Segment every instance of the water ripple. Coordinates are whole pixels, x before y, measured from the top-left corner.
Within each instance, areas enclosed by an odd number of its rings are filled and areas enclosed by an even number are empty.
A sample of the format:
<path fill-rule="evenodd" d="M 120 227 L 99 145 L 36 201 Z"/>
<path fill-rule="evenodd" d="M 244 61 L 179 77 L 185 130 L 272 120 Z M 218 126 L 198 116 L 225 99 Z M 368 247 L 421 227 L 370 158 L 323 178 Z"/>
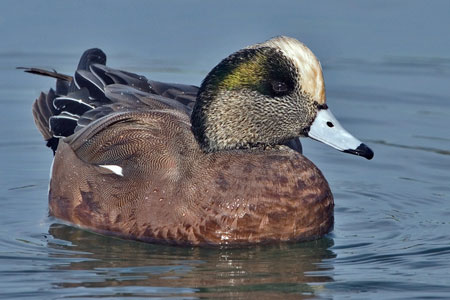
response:
<path fill-rule="evenodd" d="M 376 144 L 384 145 L 399 148 L 406 149 L 419 150 L 428 152 L 432 152 L 437 154 L 446 155 L 450 155 L 450 150 L 438 149 L 429 147 L 419 146 L 413 146 L 398 144 L 389 142 L 382 140 L 368 140 L 368 142 Z"/>

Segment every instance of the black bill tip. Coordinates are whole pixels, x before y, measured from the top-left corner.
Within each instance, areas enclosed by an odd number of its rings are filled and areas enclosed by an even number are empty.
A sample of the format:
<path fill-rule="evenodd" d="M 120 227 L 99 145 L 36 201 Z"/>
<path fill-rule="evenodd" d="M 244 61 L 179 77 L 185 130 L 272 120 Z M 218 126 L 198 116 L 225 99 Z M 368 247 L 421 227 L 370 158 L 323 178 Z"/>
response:
<path fill-rule="evenodd" d="M 356 149 L 352 149 L 344 150 L 343 152 L 352 154 L 364 157 L 369 160 L 371 160 L 374 156 L 374 152 L 367 146 L 363 143 L 361 143 Z"/>

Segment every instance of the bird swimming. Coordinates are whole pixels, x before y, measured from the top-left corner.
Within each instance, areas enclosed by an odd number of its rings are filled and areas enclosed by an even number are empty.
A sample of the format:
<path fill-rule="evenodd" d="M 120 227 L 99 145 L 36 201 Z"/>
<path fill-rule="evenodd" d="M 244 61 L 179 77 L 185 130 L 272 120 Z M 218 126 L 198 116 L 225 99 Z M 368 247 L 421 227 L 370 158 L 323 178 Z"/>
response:
<path fill-rule="evenodd" d="M 166 83 L 150 80 L 140 75 L 107 67 L 104 51 L 95 48 L 84 51 L 74 76 L 36 68 L 26 68 L 27 72 L 56 78 L 56 88 L 40 94 L 32 106 L 36 125 L 54 154 L 49 193 L 49 214 L 94 232 L 147 242 L 183 245 L 240 245 L 317 239 L 332 230 L 334 201 L 328 183 L 318 168 L 302 154 L 299 137 L 310 137 L 344 152 L 371 159 L 374 155 L 372 150 L 345 130 L 334 117 L 326 103 L 325 85 L 320 63 L 310 49 L 294 38 L 279 36 L 237 51 L 223 60 L 209 72 L 199 87 L 188 85 Z"/>

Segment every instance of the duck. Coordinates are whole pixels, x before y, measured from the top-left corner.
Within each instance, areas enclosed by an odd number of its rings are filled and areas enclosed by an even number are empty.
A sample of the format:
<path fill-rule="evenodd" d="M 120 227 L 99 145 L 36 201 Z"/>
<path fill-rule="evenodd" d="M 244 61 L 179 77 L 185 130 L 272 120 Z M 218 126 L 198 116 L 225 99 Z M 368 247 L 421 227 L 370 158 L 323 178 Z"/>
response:
<path fill-rule="evenodd" d="M 141 75 L 107 67 L 105 53 L 96 47 L 85 51 L 73 76 L 38 68 L 24 68 L 26 72 L 56 78 L 56 87 L 40 94 L 33 104 L 32 111 L 37 128 L 54 154 L 48 195 L 50 216 L 96 233 L 151 243 L 196 246 L 234 246 L 315 240 L 332 231 L 334 222 L 334 199 L 328 183 L 320 170 L 302 154 L 300 138 L 309 137 L 344 152 L 372 159 L 373 151 L 343 128 L 327 106 L 323 74 L 320 62 L 307 46 L 295 38 L 280 36 L 238 50 L 224 59 L 207 74 L 200 86 L 167 83 L 151 80 Z"/>

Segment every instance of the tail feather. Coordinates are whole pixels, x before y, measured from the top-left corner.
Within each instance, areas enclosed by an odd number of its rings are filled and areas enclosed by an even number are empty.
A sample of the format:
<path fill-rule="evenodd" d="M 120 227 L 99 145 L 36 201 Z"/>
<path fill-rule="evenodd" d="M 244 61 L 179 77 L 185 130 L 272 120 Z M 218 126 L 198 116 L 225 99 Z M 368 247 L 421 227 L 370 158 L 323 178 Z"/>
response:
<path fill-rule="evenodd" d="M 47 94 L 43 93 L 34 101 L 32 110 L 35 122 L 38 129 L 46 141 L 48 146 L 55 152 L 58 145 L 59 138 L 65 137 L 74 133 L 79 117 L 89 110 L 95 109 L 97 105 L 109 102 L 104 95 L 104 83 L 90 72 L 90 66 L 94 64 L 104 65 L 106 62 L 106 56 L 102 50 L 94 48 L 84 52 L 80 60 L 75 76 L 71 76 L 59 73 L 54 70 L 48 70 L 37 68 L 33 68 L 17 67 L 28 73 L 55 78 L 56 80 L 56 91 L 51 88 Z"/>
<path fill-rule="evenodd" d="M 49 127 L 49 118 L 54 115 L 58 114 L 58 111 L 54 108 L 53 103 L 55 96 L 53 89 L 50 89 L 47 94 L 41 92 L 40 96 L 37 98 L 33 104 L 32 110 L 35 122 L 38 129 L 43 136 L 46 141 L 53 137 L 53 135 Z"/>
<path fill-rule="evenodd" d="M 24 71 L 25 72 L 38 75 L 50 77 L 62 80 L 67 82 L 71 82 L 73 79 L 73 77 L 71 76 L 59 73 L 56 71 L 55 70 L 51 71 L 43 69 L 37 68 L 17 67 L 17 69 L 23 69 Z"/>
<path fill-rule="evenodd" d="M 55 152 L 57 148 L 59 139 L 54 137 L 53 132 L 51 131 L 49 122 L 51 117 L 59 113 L 53 105 L 53 101 L 56 96 L 54 91 L 51 88 L 47 94 L 41 92 L 40 96 L 37 98 L 33 104 L 32 111 L 34 117 L 35 123 L 38 129 L 41 133 L 44 138 L 47 142 L 47 146 L 49 147 Z"/>

